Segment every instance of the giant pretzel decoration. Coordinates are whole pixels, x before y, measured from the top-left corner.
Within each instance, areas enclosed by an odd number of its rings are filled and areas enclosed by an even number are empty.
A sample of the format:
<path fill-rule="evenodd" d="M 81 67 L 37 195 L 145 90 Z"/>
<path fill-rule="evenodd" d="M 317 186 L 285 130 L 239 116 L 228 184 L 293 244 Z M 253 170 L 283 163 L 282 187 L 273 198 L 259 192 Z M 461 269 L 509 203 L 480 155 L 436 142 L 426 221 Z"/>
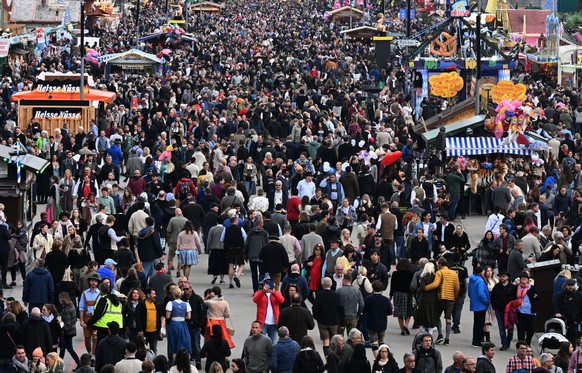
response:
<path fill-rule="evenodd" d="M 445 57 L 449 57 L 454 55 L 457 50 L 457 37 L 451 35 L 446 32 L 442 32 L 441 35 L 447 39 L 443 42 L 439 40 L 439 36 L 430 41 L 430 51 L 433 55 Z M 435 48 L 438 46 L 438 49 Z"/>

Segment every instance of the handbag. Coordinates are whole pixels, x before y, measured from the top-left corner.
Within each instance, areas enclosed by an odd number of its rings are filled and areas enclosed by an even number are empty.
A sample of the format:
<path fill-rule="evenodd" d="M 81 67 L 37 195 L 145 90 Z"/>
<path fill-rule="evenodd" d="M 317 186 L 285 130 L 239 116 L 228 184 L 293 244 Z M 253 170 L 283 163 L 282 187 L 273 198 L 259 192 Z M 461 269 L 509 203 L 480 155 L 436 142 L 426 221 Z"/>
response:
<path fill-rule="evenodd" d="M 167 333 L 166 332 L 166 327 L 164 326 L 162 326 L 160 330 L 160 335 L 162 338 L 166 337 Z"/>
<path fill-rule="evenodd" d="M 235 330 L 233 324 L 232 326 L 232 322 L 230 318 L 227 319 L 230 321 L 231 327 L 226 327 L 227 332 L 231 337 L 235 335 Z"/>

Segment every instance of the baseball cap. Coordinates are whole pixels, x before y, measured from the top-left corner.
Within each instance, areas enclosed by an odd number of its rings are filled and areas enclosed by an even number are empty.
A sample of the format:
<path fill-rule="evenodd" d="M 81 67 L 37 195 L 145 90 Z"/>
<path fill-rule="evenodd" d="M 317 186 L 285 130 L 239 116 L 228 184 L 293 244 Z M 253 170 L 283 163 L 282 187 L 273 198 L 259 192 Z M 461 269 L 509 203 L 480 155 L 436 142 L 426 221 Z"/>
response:
<path fill-rule="evenodd" d="M 105 265 L 109 265 L 114 264 L 112 265 L 117 265 L 117 264 L 113 259 L 109 258 L 107 259 L 106 259 L 104 263 Z"/>

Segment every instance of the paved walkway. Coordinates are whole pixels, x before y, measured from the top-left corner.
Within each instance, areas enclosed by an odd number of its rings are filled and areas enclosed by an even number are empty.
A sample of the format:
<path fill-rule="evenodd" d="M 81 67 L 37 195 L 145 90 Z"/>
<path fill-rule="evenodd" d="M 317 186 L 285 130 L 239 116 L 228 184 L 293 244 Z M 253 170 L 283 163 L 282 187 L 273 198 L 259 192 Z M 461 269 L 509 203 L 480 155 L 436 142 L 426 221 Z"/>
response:
<path fill-rule="evenodd" d="M 222 286 L 225 299 L 230 303 L 232 318 L 236 331 L 233 339 L 236 345 L 232 353 L 232 357 L 240 357 L 244 341 L 250 331 L 250 324 L 255 318 L 256 308 L 252 301 L 251 280 L 250 276 L 247 272 L 241 279 L 242 285 L 240 289 L 229 289 L 227 284 Z M 471 348 L 472 320 L 472 314 L 469 310 L 469 299 L 467 298 L 464 307 L 461 324 L 461 334 L 452 334 L 450 339 L 451 344 L 447 346 L 437 345 L 437 349 L 442 353 L 444 367 L 452 364 L 452 354 L 458 350 L 463 351 L 466 356 L 477 357 L 482 354 L 479 348 Z M 410 351 L 414 334 L 418 331 L 413 331 L 411 336 L 400 336 L 397 319 L 390 317 L 385 341 L 391 348 L 401 368 L 403 353 Z M 193 266 L 190 276 L 190 281 L 197 294 L 203 294 L 204 290 L 212 286 L 210 282 L 212 276 L 206 274 L 208 255 L 201 255 L 199 266 Z M 472 248 L 476 247 L 483 236 L 486 219 L 481 216 L 469 216 L 465 220 L 456 220 L 455 224 L 461 222 L 470 238 Z M 502 352 L 498 350 L 494 360 L 497 371 L 502 373 L 509 358 L 515 353 L 514 346 L 510 350 Z M 4 296 L 22 299 L 22 281 L 18 280 L 15 289 L 5 291 Z M 77 335 L 74 340 L 74 345 L 79 355 L 85 352 L 82 336 L 82 331 L 79 325 Z M 316 328 L 309 333 L 315 340 L 317 349 L 322 354 L 321 344 Z M 499 337 L 496 325 L 493 324 L 491 336 L 494 343 L 499 344 Z M 68 372 L 75 365 L 67 353 L 65 359 Z M 165 354 L 166 348 L 166 340 L 158 344 L 159 351 Z M 368 357 L 372 361 L 373 357 L 372 352 L 368 349 Z M 469 273 L 473 272 L 468 261 Z M 533 348 L 537 350 L 537 342 Z M 513 345 L 516 341 L 514 338 Z"/>

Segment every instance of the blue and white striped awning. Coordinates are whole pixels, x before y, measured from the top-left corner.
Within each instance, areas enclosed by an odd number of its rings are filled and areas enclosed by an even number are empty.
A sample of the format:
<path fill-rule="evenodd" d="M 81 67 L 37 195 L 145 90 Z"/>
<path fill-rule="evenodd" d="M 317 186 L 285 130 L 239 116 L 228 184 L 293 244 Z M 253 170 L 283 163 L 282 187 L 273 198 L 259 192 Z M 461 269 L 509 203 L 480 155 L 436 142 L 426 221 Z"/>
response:
<path fill-rule="evenodd" d="M 500 146 L 504 139 L 498 139 L 494 137 L 450 137 L 446 139 L 446 148 L 447 156 L 452 156 L 483 155 L 493 153 L 504 153 L 518 155 L 530 155 L 535 151 L 531 149 L 527 149 L 522 145 L 516 143 L 512 143 L 502 146 Z"/>

